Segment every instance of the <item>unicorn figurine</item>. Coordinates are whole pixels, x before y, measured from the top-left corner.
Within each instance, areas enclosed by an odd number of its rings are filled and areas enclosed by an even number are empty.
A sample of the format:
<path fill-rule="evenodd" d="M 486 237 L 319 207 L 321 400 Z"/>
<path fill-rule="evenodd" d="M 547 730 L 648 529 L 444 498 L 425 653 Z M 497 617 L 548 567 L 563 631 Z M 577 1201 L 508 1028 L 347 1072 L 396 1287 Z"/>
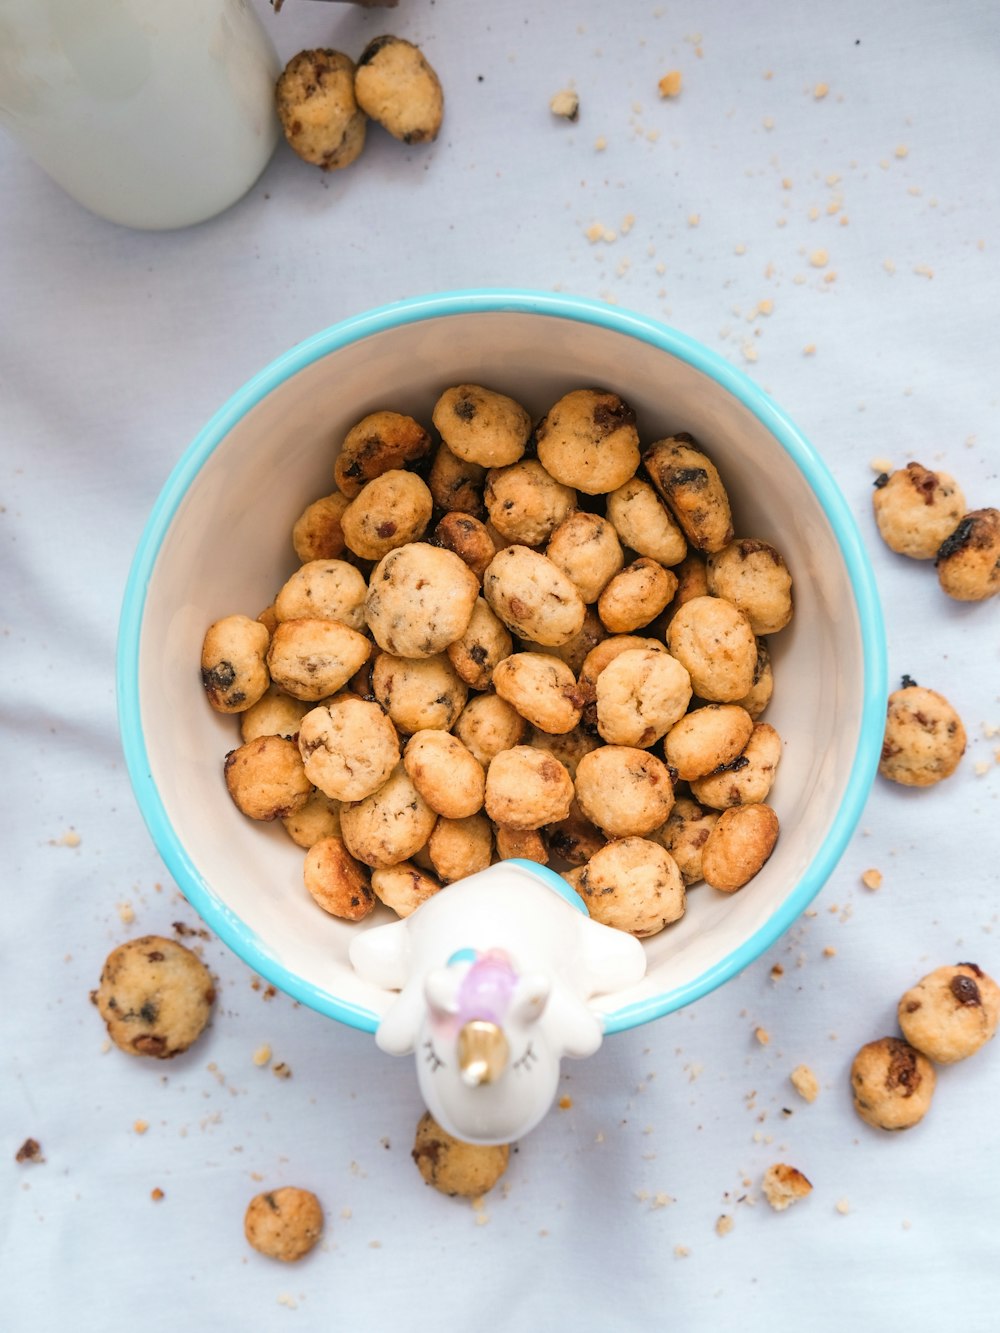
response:
<path fill-rule="evenodd" d="M 636 985 L 645 974 L 646 958 L 638 939 L 591 920 L 580 896 L 555 872 L 530 861 L 508 860 L 443 889 L 405 919 L 361 932 L 351 941 L 350 960 L 360 976 L 379 987 L 399 992 L 376 1030 L 377 1046 L 393 1055 L 416 1053 L 419 1085 L 428 1109 L 443 1128 L 462 1141 L 483 1144 L 507 1143 L 526 1135 L 543 1117 L 556 1097 L 561 1057 L 582 1058 L 598 1050 L 604 1033 L 600 1017 L 587 1003 L 592 997 Z"/>

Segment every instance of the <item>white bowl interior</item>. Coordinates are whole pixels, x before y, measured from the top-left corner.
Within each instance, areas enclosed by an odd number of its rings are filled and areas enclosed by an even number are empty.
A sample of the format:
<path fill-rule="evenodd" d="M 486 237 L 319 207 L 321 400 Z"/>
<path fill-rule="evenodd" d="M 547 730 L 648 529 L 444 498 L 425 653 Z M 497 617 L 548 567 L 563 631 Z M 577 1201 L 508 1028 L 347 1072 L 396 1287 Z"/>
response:
<path fill-rule="evenodd" d="M 239 743 L 238 720 L 213 713 L 203 696 L 198 670 L 202 638 L 209 622 L 233 612 L 257 616 L 297 565 L 290 539 L 292 524 L 308 502 L 332 490 L 332 466 L 339 440 L 362 415 L 382 407 L 407 412 L 427 424 L 437 395 L 454 382 L 478 382 L 509 392 L 538 417 L 562 394 L 575 387 L 601 384 L 622 394 L 636 410 L 643 445 L 678 429 L 692 432 L 716 461 L 732 498 L 737 535 L 765 538 L 781 549 L 794 576 L 796 612 L 790 627 L 770 640 L 777 688 L 766 717 L 784 738 L 784 754 L 771 800 L 781 818 L 780 842 L 764 870 L 742 892 L 729 896 L 702 885 L 690 891 L 684 920 L 646 942 L 648 972 L 640 987 L 599 1001 L 607 1013 L 691 986 L 738 951 L 785 904 L 824 841 L 845 793 L 858 745 L 864 690 L 863 644 L 851 581 L 831 525 L 800 469 L 752 411 L 694 366 L 622 331 L 546 314 L 496 310 L 441 316 L 382 330 L 335 350 L 285 379 L 233 425 L 194 477 L 167 530 L 148 583 L 139 648 L 139 707 L 149 766 L 166 817 L 201 882 L 198 892 L 255 945 L 272 980 L 298 976 L 328 1012 L 346 1004 L 380 1017 L 392 997 L 356 977 L 346 954 L 353 933 L 391 918 L 382 907 L 360 927 L 324 915 L 301 882 L 303 854 L 278 827 L 251 824 L 234 808 L 222 783 L 222 758 Z"/>

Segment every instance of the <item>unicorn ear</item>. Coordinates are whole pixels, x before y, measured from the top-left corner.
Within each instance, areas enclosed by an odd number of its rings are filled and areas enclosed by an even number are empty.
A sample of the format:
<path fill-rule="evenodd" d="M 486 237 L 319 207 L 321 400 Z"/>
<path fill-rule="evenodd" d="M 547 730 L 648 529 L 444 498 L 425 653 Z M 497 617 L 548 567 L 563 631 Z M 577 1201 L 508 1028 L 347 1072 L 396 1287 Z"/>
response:
<path fill-rule="evenodd" d="M 519 981 L 516 994 L 510 1010 L 510 1016 L 526 1026 L 536 1022 L 544 1011 L 551 994 L 551 980 L 542 974 L 525 974 Z"/>
<path fill-rule="evenodd" d="M 458 1000 L 457 996 L 459 980 L 454 968 L 440 967 L 430 971 L 424 979 L 424 995 L 431 1013 L 439 1019 L 454 1017 L 458 1012 Z"/>

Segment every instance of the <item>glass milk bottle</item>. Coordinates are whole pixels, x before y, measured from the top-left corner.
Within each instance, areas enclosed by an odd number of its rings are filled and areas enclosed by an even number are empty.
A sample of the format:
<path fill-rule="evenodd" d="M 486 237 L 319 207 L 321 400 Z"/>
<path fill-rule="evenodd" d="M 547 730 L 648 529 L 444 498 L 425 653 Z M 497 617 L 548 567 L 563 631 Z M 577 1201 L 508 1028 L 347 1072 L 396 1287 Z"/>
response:
<path fill-rule="evenodd" d="M 249 190 L 267 165 L 280 132 L 274 108 L 274 84 L 281 69 L 274 47 L 248 0 L 0 0 L 0 123 L 66 192 L 97 215 L 133 228 L 168 229 L 200 222 L 224 210 Z"/>

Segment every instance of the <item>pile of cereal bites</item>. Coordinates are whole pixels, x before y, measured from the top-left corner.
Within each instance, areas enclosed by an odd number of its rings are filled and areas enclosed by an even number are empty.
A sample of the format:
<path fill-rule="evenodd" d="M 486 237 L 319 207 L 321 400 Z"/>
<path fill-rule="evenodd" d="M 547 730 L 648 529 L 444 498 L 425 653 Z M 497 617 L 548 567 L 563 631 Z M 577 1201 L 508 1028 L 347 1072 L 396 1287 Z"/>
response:
<path fill-rule="evenodd" d="M 337 489 L 308 505 L 291 537 L 301 565 L 257 619 L 233 614 L 209 626 L 202 649 L 202 681 L 213 709 L 240 715 L 242 744 L 225 756 L 225 781 L 234 803 L 250 819 L 280 822 L 305 853 L 304 886 L 324 911 L 353 922 L 368 916 L 378 900 L 403 917 L 442 887 L 514 856 L 554 865 L 580 894 L 594 919 L 646 938 L 684 915 L 686 888 L 701 881 L 726 894 L 742 889 L 768 860 L 778 836 L 778 818 L 767 802 L 781 754 L 781 737 L 762 717 L 774 686 L 766 637 L 785 628 L 792 615 L 791 577 L 781 554 L 764 540 L 734 537 L 730 503 L 718 471 L 690 434 L 659 439 L 641 451 L 635 413 L 617 393 L 587 388 L 566 393 L 535 426 L 521 404 L 493 389 L 462 383 L 443 392 L 432 411 L 438 440 L 414 418 L 392 411 L 372 412 L 346 433 L 333 468 Z"/>

